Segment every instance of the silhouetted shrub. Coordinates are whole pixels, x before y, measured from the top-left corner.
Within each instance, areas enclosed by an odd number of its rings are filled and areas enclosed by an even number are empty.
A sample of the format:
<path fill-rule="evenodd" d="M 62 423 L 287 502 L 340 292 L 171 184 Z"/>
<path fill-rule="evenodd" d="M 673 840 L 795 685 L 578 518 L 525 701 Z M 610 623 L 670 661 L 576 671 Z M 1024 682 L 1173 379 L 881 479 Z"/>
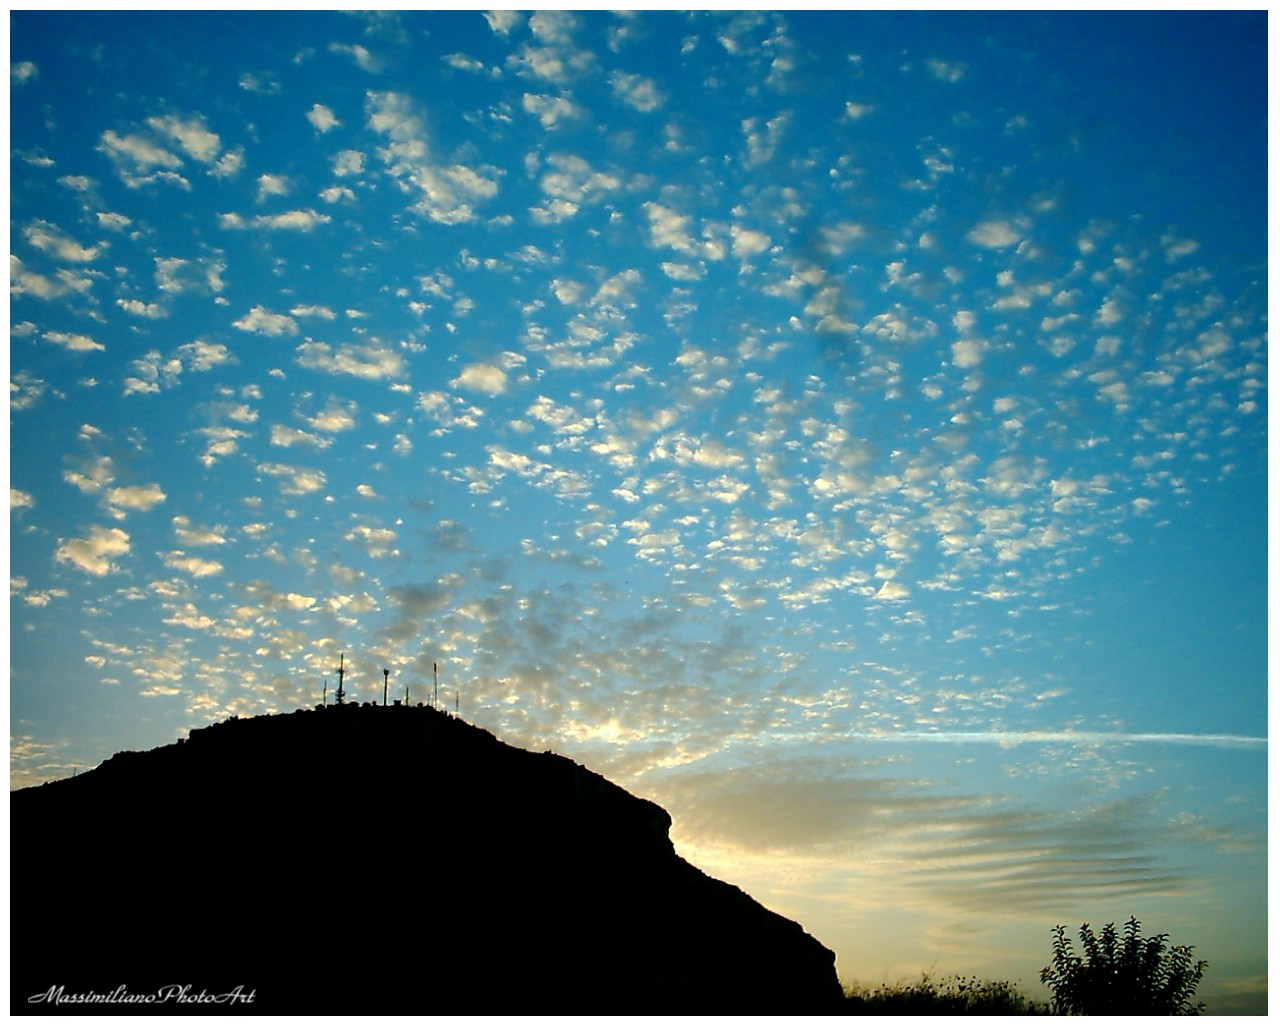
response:
<path fill-rule="evenodd" d="M 936 980 L 926 973 L 916 982 L 891 985 L 884 983 L 874 989 L 854 985 L 845 991 L 845 1012 L 855 1015 L 1015 1015 L 1048 1013 L 1047 1005 L 1030 1000 L 1012 982 L 983 980 L 972 977 L 952 977 Z"/>
<path fill-rule="evenodd" d="M 1041 970 L 1041 981 L 1053 990 L 1053 1008 L 1056 1013 L 1081 1015 L 1122 1014 L 1196 1015 L 1205 1007 L 1191 1002 L 1208 962 L 1192 960 L 1192 946 L 1168 945 L 1166 933 L 1142 938 L 1138 921 L 1132 916 L 1125 925 L 1122 939 L 1113 922 L 1105 926 L 1097 937 L 1086 922 L 1079 930 L 1084 956 L 1076 955 L 1062 925 L 1054 927 L 1053 962 Z"/>

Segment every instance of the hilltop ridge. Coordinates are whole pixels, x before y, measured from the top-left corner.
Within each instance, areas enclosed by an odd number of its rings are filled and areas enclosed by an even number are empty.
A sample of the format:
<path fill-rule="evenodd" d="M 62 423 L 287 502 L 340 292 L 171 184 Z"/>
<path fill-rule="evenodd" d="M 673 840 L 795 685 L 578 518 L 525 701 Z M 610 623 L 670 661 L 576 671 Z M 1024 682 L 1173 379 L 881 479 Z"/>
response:
<path fill-rule="evenodd" d="M 447 1013 L 818 1012 L 840 1001 L 833 955 L 800 927 L 680 859 L 669 841 L 670 815 L 561 755 L 526 752 L 435 708 L 345 706 L 225 722 L 192 731 L 187 740 L 145 752 L 121 752 L 87 774 L 12 793 L 13 1011 L 40 1012 L 59 1008 L 26 1000 L 49 990 L 145 993 L 169 985 L 191 985 L 194 991 L 254 991 L 246 1012 L 392 1012 Z"/>

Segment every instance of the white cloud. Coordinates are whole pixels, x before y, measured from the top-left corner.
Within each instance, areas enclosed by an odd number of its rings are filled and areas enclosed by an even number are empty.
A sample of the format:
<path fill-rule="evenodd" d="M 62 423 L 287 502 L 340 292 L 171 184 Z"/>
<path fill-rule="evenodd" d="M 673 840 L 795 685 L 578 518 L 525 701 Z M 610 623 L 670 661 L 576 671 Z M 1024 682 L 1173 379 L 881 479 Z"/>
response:
<path fill-rule="evenodd" d="M 344 536 L 345 541 L 362 543 L 371 557 L 377 559 L 400 554 L 393 546 L 398 539 L 397 533 L 392 529 L 361 524 L 355 527 Z"/>
<path fill-rule="evenodd" d="M 529 27 L 534 36 L 543 42 L 555 45 L 567 45 L 571 43 L 580 23 L 576 15 L 568 11 L 540 10 L 529 16 Z"/>
<path fill-rule="evenodd" d="M 238 320 L 232 322 L 232 326 L 241 331 L 263 334 L 269 336 L 296 335 L 298 331 L 297 323 L 289 316 L 273 313 L 260 306 L 254 306 L 247 314 Z"/>
<path fill-rule="evenodd" d="M 1161 237 L 1161 243 L 1164 248 L 1166 261 L 1172 263 L 1195 252 L 1200 248 L 1200 244 L 1194 240 L 1183 238 L 1171 231 Z"/>
<path fill-rule="evenodd" d="M 735 257 L 744 260 L 768 250 L 771 243 L 770 237 L 763 232 L 733 224 L 730 230 L 732 241 L 732 252 Z"/>
<path fill-rule="evenodd" d="M 312 209 L 299 209 L 273 215 L 261 215 L 248 220 L 235 212 L 219 215 L 219 225 L 225 229 L 240 230 L 255 228 L 308 232 L 331 221 L 331 217 Z"/>
<path fill-rule="evenodd" d="M 967 65 L 962 62 L 948 62 L 936 59 L 932 59 L 927 62 L 927 67 L 931 75 L 938 80 L 950 83 L 955 83 L 963 79 L 967 71 Z"/>
<path fill-rule="evenodd" d="M 297 305 L 290 309 L 290 315 L 298 317 L 310 317 L 317 318 L 329 321 L 336 319 L 336 314 L 329 307 L 322 305 Z"/>
<path fill-rule="evenodd" d="M 99 256 L 107 243 L 98 246 L 86 247 L 77 242 L 56 226 L 44 220 L 38 220 L 24 228 L 24 236 L 33 247 L 56 260 L 76 263 L 91 262 Z"/>
<path fill-rule="evenodd" d="M 345 149 L 336 154 L 333 159 L 333 172 L 336 177 L 345 177 L 359 175 L 365 171 L 365 156 L 362 151 L 351 149 Z"/>
<path fill-rule="evenodd" d="M 190 260 L 174 257 L 155 257 L 155 279 L 159 290 L 167 294 L 193 293 L 198 294 L 219 294 L 224 286 L 222 275 L 227 265 L 218 258 L 205 258 Z"/>
<path fill-rule="evenodd" d="M 475 429 L 480 423 L 481 411 L 468 405 L 460 398 L 439 390 L 421 393 L 417 406 L 436 423 L 442 431 L 457 427 L 465 429 Z"/>
<path fill-rule="evenodd" d="M 771 160 L 791 121 L 789 112 L 784 112 L 765 122 L 762 131 L 759 118 L 749 118 L 742 121 L 741 126 L 747 145 L 747 161 L 752 164 L 762 164 Z"/>
<path fill-rule="evenodd" d="M 649 220 L 651 242 L 656 246 L 672 248 L 677 251 L 689 254 L 695 254 L 695 247 L 690 231 L 691 218 L 657 202 L 645 202 L 643 208 Z"/>
<path fill-rule="evenodd" d="M 577 212 L 580 205 L 600 200 L 621 187 L 621 180 L 615 175 L 594 170 L 582 157 L 562 154 L 551 154 L 546 161 L 555 169 L 543 175 L 539 183 L 545 194 L 553 199 L 553 203 L 548 205 L 548 213 L 557 212 L 550 220 L 558 221 Z"/>
<path fill-rule="evenodd" d="M 405 371 L 405 363 L 401 354 L 389 347 L 373 343 L 364 345 L 358 345 L 349 343 L 338 346 L 336 350 L 325 342 L 307 341 L 297 347 L 297 361 L 302 366 L 337 375 L 347 375 L 367 380 L 401 377 Z"/>
<path fill-rule="evenodd" d="M 632 296 L 633 289 L 641 282 L 642 276 L 637 269 L 629 269 L 620 272 L 603 281 L 590 301 L 590 306 L 607 308 L 618 307 L 632 307 L 636 304 Z"/>
<path fill-rule="evenodd" d="M 382 66 L 382 62 L 366 48 L 358 44 L 351 45 L 336 43 L 329 44 L 329 52 L 347 55 L 363 70 L 372 74 L 380 73 Z"/>
<path fill-rule="evenodd" d="M 152 303 L 145 303 L 136 299 L 117 299 L 116 303 L 122 310 L 135 316 L 151 319 L 165 318 L 168 314 L 166 309 L 158 304 Z"/>
<path fill-rule="evenodd" d="M 587 293 L 587 287 L 580 282 L 558 278 L 552 281 L 550 287 L 557 300 L 564 305 L 574 305 L 583 301 Z"/>
<path fill-rule="evenodd" d="M 320 491 L 325 485 L 327 479 L 321 470 L 276 463 L 266 463 L 259 466 L 260 471 L 279 480 L 282 494 L 300 496 Z"/>
<path fill-rule="evenodd" d="M 893 580 L 885 580 L 875 595 L 876 599 L 881 600 L 900 600 L 910 596 L 910 591 L 906 586 Z"/>
<path fill-rule="evenodd" d="M 46 332 L 43 336 L 46 340 L 74 352 L 105 351 L 105 346 L 86 335 L 60 332 Z"/>
<path fill-rule="evenodd" d="M 98 211 L 95 216 L 99 225 L 108 230 L 119 232 L 130 226 L 133 222 L 130 218 L 122 214 L 106 211 Z"/>
<path fill-rule="evenodd" d="M 261 202 L 270 197 L 288 195 L 290 191 L 290 185 L 288 179 L 282 175 L 270 174 L 261 174 L 258 179 L 258 189 L 257 200 Z"/>
<path fill-rule="evenodd" d="M 543 127 L 549 129 L 556 128 L 563 122 L 581 117 L 584 112 L 566 96 L 541 95 L 525 93 L 522 98 L 522 107 L 528 113 L 538 118 Z"/>
<path fill-rule="evenodd" d="M 676 439 L 673 460 L 680 464 L 695 465 L 710 468 L 743 468 L 746 462 L 741 454 L 726 447 L 719 441 L 713 438 L 701 439 L 681 437 Z"/>
<path fill-rule="evenodd" d="M 518 25 L 523 22 L 524 16 L 521 12 L 506 10 L 484 12 L 484 16 L 489 26 L 494 33 L 506 36 Z"/>
<path fill-rule="evenodd" d="M 108 129 L 101 137 L 98 147 L 112 162 L 118 174 L 128 187 L 135 188 L 161 180 L 184 187 L 188 184 L 175 170 L 183 165 L 181 159 L 151 139 L 138 134 L 121 135 Z"/>
<path fill-rule="evenodd" d="M 820 247 L 823 252 L 833 257 L 842 256 L 855 241 L 862 239 L 866 233 L 865 228 L 860 224 L 850 221 L 843 221 L 836 224 L 822 227 L 820 233 L 822 240 Z"/>
<path fill-rule="evenodd" d="M 492 365 L 480 363 L 473 363 L 464 367 L 460 375 L 451 382 L 452 386 L 490 395 L 502 394 L 506 389 L 508 380 L 506 372 L 500 368 Z"/>
<path fill-rule="evenodd" d="M 459 52 L 455 52 L 444 56 L 440 59 L 452 69 L 478 74 L 486 73 L 486 67 L 483 62 Z M 500 74 L 496 68 L 495 73 Z"/>
<path fill-rule="evenodd" d="M 68 563 L 85 572 L 97 576 L 105 576 L 116 569 L 115 560 L 131 551 L 129 535 L 121 529 L 93 526 L 88 537 L 63 541 L 56 550 L 55 561 Z"/>
<path fill-rule="evenodd" d="M 30 494 L 21 490 L 11 487 L 10 490 L 10 502 L 11 510 L 34 507 L 35 503 L 34 497 Z"/>
<path fill-rule="evenodd" d="M 68 468 L 63 471 L 63 479 L 70 484 L 86 494 L 97 494 L 115 481 L 115 468 L 110 456 L 94 456 L 80 462 L 77 468 Z M 82 428 L 81 440 L 92 441 L 96 436 L 96 429 L 87 424 Z"/>
<path fill-rule="evenodd" d="M 35 79 L 39 73 L 37 65 L 31 61 L 11 62 L 11 85 L 23 85 Z"/>
<path fill-rule="evenodd" d="M 615 96 L 628 105 L 641 112 L 651 112 L 662 106 L 664 99 L 653 80 L 644 76 L 626 73 L 619 70 L 612 73 L 608 79 Z"/>
<path fill-rule="evenodd" d="M 306 115 L 307 119 L 318 132 L 324 133 L 340 125 L 340 123 L 331 109 L 323 104 L 315 103 Z"/>
<path fill-rule="evenodd" d="M 595 59 L 593 54 L 575 46 L 573 36 L 578 24 L 577 16 L 569 12 L 541 10 L 530 17 L 529 24 L 536 42 L 527 43 L 507 58 L 507 65 L 524 77 L 535 78 L 561 85 L 594 69 Z"/>
<path fill-rule="evenodd" d="M 578 204 L 562 199 L 556 198 L 547 200 L 540 206 L 531 208 L 530 215 L 534 223 L 539 225 L 556 224 L 573 217 L 579 210 Z"/>
<path fill-rule="evenodd" d="M 158 393 L 162 387 L 169 387 L 179 382 L 181 373 L 188 369 L 194 372 L 206 372 L 222 364 L 235 362 L 227 347 L 221 344 L 199 340 L 179 346 L 169 357 L 163 357 L 159 351 L 151 350 L 139 359 L 133 361 L 129 367 L 134 375 L 126 378 L 123 395 Z"/>
<path fill-rule="evenodd" d="M 974 243 L 985 248 L 1004 248 L 1018 243 L 1023 238 L 1023 233 L 1009 221 L 1001 219 L 994 219 L 979 223 L 967 236 Z"/>
<path fill-rule="evenodd" d="M 1103 301 L 1094 317 L 1094 322 L 1099 325 L 1104 326 L 1114 325 L 1124 319 L 1124 309 L 1122 297 L 1114 294 Z"/>
<path fill-rule="evenodd" d="M 119 487 L 108 490 L 105 497 L 108 504 L 117 510 L 148 511 L 166 500 L 167 496 L 157 483 L 143 485 Z"/>
<path fill-rule="evenodd" d="M 308 445 L 318 449 L 323 449 L 332 444 L 332 439 L 322 438 L 304 431 L 282 424 L 273 424 L 270 433 L 270 442 L 272 446 L 291 447 L 298 445 Z"/>
<path fill-rule="evenodd" d="M 224 153 L 214 166 L 210 169 L 209 173 L 216 178 L 225 178 L 234 177 L 243 168 L 244 162 L 243 147 L 236 147 L 235 149 Z"/>
<path fill-rule="evenodd" d="M 202 578 L 219 574 L 223 571 L 224 567 L 220 562 L 205 559 L 195 556 L 187 556 L 183 551 L 173 551 L 166 554 L 164 558 L 165 566 L 188 574 L 195 578 Z"/>
<path fill-rule="evenodd" d="M 205 527 L 194 524 L 188 517 L 181 515 L 173 516 L 172 523 L 175 535 L 180 543 L 187 547 L 221 545 L 226 543 L 224 527 Z"/>
<path fill-rule="evenodd" d="M 225 177 L 238 171 L 243 159 L 241 152 L 221 154 L 221 141 L 218 135 L 207 128 L 202 116 L 167 115 L 149 117 L 143 130 L 123 135 L 112 130 L 103 133 L 97 148 L 111 160 L 119 177 L 130 189 L 163 182 L 188 190 L 191 184 L 177 171 L 184 165 L 181 154 L 203 166 L 215 177 Z"/>
<path fill-rule="evenodd" d="M 952 343 L 952 359 L 955 366 L 962 369 L 969 369 L 980 364 L 987 347 L 987 343 L 978 339 L 962 339 Z"/>
<path fill-rule="evenodd" d="M 304 418 L 306 423 L 313 429 L 328 433 L 336 433 L 354 429 L 356 422 L 353 412 L 355 404 L 342 405 L 336 400 L 331 400 L 324 410 L 311 417 Z"/>
<path fill-rule="evenodd" d="M 179 607 L 171 610 L 169 616 L 162 620 L 167 624 L 176 625 L 195 630 L 209 630 L 216 626 L 216 621 L 198 610 L 193 603 L 188 602 Z M 143 696 L 174 695 L 180 692 L 176 687 L 160 686 L 153 686 L 148 691 L 144 691 Z M 166 564 L 173 568 L 178 568 L 172 565 L 166 559 Z"/>
<path fill-rule="evenodd" d="M 220 343 L 214 343 L 198 340 L 179 346 L 175 354 L 194 372 L 207 372 L 217 366 L 236 362 L 227 347 Z"/>
<path fill-rule="evenodd" d="M 702 267 L 668 261 L 661 264 L 661 268 L 664 274 L 674 280 L 686 282 L 695 282 L 701 280 L 705 275 L 705 271 Z"/>
<path fill-rule="evenodd" d="M 471 203 L 491 199 L 498 191 L 497 181 L 472 167 L 459 164 L 445 166 L 434 159 L 427 137 L 426 126 L 413 101 L 407 95 L 391 92 L 369 92 L 365 100 L 369 127 L 387 138 L 389 144 L 378 149 L 377 154 L 404 192 L 417 197 L 412 207 L 415 212 L 437 223 L 456 224 L 474 221 L 477 217 Z"/>
<path fill-rule="evenodd" d="M 10 297 L 18 297 L 29 295 L 44 300 L 54 299 L 70 292 L 88 292 L 92 286 L 92 278 L 77 277 L 66 269 L 58 271 L 54 278 L 27 270 L 21 259 L 11 253 L 10 260 Z"/>
<path fill-rule="evenodd" d="M 281 89 L 280 83 L 268 74 L 258 74 L 251 72 L 244 72 L 237 82 L 244 91 L 266 95 L 276 95 L 280 93 Z"/>
<path fill-rule="evenodd" d="M 82 175 L 64 175 L 57 179 L 59 184 L 73 191 L 83 195 L 91 191 L 98 184 L 94 180 Z"/>
<path fill-rule="evenodd" d="M 149 118 L 147 124 L 163 136 L 176 143 L 190 157 L 204 164 L 214 164 L 222 145 L 219 136 L 207 129 L 201 117 L 182 118 L 176 115 Z"/>

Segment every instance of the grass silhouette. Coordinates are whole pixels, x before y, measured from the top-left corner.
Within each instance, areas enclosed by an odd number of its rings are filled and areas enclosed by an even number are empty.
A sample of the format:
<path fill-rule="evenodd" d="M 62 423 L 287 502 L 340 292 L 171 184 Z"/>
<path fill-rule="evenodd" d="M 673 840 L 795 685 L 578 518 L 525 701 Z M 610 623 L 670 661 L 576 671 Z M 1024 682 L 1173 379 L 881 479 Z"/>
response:
<path fill-rule="evenodd" d="M 1023 993 L 1011 982 L 995 980 L 981 980 L 975 977 L 952 976 L 936 979 L 929 973 L 924 973 L 919 980 L 911 982 L 883 983 L 874 988 L 856 984 L 846 987 L 843 1011 L 850 1015 L 1042 1015 L 1050 1013 L 1048 1004 L 1034 1001 Z"/>

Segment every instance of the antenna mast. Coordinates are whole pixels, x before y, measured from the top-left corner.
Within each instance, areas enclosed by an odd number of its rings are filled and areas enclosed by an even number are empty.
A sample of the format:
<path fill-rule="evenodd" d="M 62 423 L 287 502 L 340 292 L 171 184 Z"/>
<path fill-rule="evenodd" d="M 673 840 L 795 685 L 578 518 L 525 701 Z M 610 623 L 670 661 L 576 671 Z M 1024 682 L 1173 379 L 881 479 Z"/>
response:
<path fill-rule="evenodd" d="M 344 702 L 345 694 L 343 683 L 345 673 L 344 662 L 344 654 L 340 654 L 340 666 L 338 672 L 339 684 L 336 699 L 336 703 L 341 706 Z"/>
<path fill-rule="evenodd" d="M 389 669 L 385 667 L 383 668 L 384 680 L 384 699 L 383 706 L 387 706 L 387 695 L 388 687 Z"/>
<path fill-rule="evenodd" d="M 433 662 L 433 707 L 438 707 L 438 667 L 437 663 Z"/>

